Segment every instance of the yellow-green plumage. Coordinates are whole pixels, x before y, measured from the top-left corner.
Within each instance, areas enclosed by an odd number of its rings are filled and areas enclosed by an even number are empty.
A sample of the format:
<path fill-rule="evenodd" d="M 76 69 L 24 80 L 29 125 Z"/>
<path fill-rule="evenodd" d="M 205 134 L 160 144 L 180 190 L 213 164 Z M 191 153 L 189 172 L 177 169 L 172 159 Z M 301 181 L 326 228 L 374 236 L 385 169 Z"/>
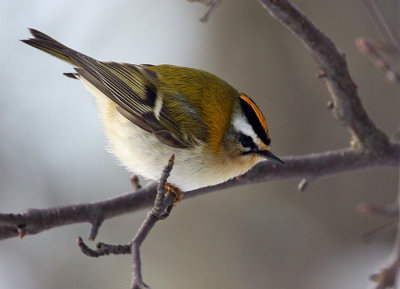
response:
<path fill-rule="evenodd" d="M 156 72 L 159 78 L 159 90 L 163 93 L 165 106 L 170 110 L 175 112 L 175 120 L 179 125 L 180 129 L 186 134 L 192 133 L 198 138 L 203 141 L 207 140 L 212 149 L 216 152 L 221 148 L 222 138 L 230 123 L 233 108 L 234 98 L 239 96 L 239 92 L 228 84 L 227 82 L 205 71 L 197 69 L 167 65 L 161 65 L 157 66 L 150 66 L 148 69 Z M 179 102 L 169 100 L 174 97 L 175 92 L 179 92 L 181 96 L 186 98 L 193 108 L 197 110 L 201 117 L 207 130 L 207 134 L 202 130 L 202 126 L 193 127 L 193 121 L 187 118 L 187 116 Z M 213 115 L 212 119 L 204 117 L 207 115 Z M 224 103 L 221 107 L 220 103 Z"/>
<path fill-rule="evenodd" d="M 88 90 L 94 95 L 105 133 L 109 141 L 109 148 L 127 169 L 151 179 L 158 179 L 165 163 L 171 154 L 175 154 L 175 165 L 168 180 L 184 191 L 219 183 L 244 173 L 267 156 L 277 160 L 268 150 L 269 138 L 266 123 L 261 113 L 256 106 L 249 98 L 242 95 L 225 81 L 207 72 L 197 69 L 167 65 L 135 65 L 126 63 L 98 61 L 67 47 L 39 31 L 31 29 L 33 38 L 22 41 L 65 61 L 75 66 L 76 73 L 66 73 L 67 76 L 80 79 Z"/>
<path fill-rule="evenodd" d="M 207 142 L 210 149 L 219 155 L 223 134 L 227 129 L 230 123 L 235 98 L 239 97 L 239 92 L 223 80 L 203 70 L 170 65 L 138 66 L 123 63 L 109 62 L 99 62 L 70 49 L 53 39 L 37 31 L 33 30 L 36 39 L 23 40 L 27 43 L 54 56 L 81 68 L 85 69 L 95 77 L 101 79 L 97 86 L 107 86 L 103 89 L 111 90 L 109 95 L 115 95 L 113 88 L 119 86 L 118 81 L 131 89 L 131 93 L 124 98 L 126 106 L 120 104 L 114 97 L 109 97 L 115 102 L 130 113 L 135 113 L 134 108 L 138 108 L 137 115 L 147 109 L 142 102 L 146 102 L 146 94 L 149 88 L 155 90 L 156 96 L 162 96 L 162 113 L 158 120 L 161 124 L 150 129 L 159 130 L 163 127 L 188 146 L 194 145 L 199 141 Z M 107 77 L 107 75 L 114 76 L 117 81 L 109 86 L 97 75 L 98 71 Z M 213 119 L 206 119 L 204 115 L 214 115 Z M 147 74 L 148 69 L 156 74 L 154 75 Z M 152 120 L 144 119 L 147 123 Z M 198 124 L 194 128 L 193 123 Z M 90 71 L 91 67 L 95 72 Z"/>

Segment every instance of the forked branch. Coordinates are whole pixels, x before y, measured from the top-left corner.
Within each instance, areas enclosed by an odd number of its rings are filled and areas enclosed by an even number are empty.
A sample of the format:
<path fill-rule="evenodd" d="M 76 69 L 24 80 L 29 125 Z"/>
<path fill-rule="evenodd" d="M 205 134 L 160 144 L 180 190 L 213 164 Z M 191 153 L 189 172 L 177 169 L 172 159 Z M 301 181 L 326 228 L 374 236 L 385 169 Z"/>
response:
<path fill-rule="evenodd" d="M 132 289 L 140 289 L 151 288 L 143 282 L 140 252 L 140 248 L 143 242 L 157 221 L 167 218 L 171 211 L 175 201 L 175 197 L 173 193 L 165 190 L 167 180 L 173 167 L 174 159 L 174 155 L 172 155 L 164 169 L 157 187 L 157 194 L 152 209 L 147 214 L 145 219 L 130 243 L 126 245 L 114 245 L 102 243 L 97 243 L 97 250 L 90 249 L 83 241 L 81 237 L 78 238 L 78 244 L 82 252 L 86 255 L 92 257 L 98 257 L 112 254 L 116 255 L 121 254 L 132 254 L 132 264 L 133 268 L 132 273 Z"/>

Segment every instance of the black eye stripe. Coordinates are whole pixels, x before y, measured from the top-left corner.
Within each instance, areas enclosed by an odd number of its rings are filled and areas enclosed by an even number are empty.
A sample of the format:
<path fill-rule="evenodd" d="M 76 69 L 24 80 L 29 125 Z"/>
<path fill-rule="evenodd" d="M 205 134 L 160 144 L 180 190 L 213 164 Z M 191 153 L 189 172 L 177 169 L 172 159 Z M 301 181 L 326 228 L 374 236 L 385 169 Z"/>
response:
<path fill-rule="evenodd" d="M 241 133 L 240 133 L 239 137 L 239 141 L 244 148 L 248 148 L 252 149 L 256 148 L 256 146 L 253 141 L 253 139 L 249 136 L 245 135 Z"/>

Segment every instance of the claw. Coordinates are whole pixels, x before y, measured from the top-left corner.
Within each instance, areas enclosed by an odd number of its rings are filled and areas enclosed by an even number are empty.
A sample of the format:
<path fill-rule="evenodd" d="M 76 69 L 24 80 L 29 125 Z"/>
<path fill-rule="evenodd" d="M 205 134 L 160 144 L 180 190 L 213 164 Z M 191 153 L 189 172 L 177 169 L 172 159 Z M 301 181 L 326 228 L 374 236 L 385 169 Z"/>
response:
<path fill-rule="evenodd" d="M 174 194 L 175 197 L 174 202 L 174 206 L 180 201 L 184 194 L 183 193 L 180 189 L 176 187 L 169 183 L 166 183 L 165 186 L 165 194 L 170 193 Z"/>

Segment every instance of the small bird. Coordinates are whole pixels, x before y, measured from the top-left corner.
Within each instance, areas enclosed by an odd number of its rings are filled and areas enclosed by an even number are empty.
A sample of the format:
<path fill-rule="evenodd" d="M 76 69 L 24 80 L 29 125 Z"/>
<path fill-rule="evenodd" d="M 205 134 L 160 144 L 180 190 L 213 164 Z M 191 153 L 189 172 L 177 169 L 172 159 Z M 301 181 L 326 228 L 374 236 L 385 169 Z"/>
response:
<path fill-rule="evenodd" d="M 269 151 L 270 139 L 266 121 L 258 107 L 247 95 L 240 93 L 225 81 L 212 74 L 202 70 L 170 65 L 137 65 L 119 62 L 107 62 L 99 61 L 69 48 L 40 31 L 29 29 L 34 38 L 21 41 L 74 65 L 75 73 L 63 73 L 69 77 L 81 80 L 86 88 L 94 95 L 99 117 L 102 122 L 108 142 L 108 148 L 129 171 L 149 179 L 158 180 L 164 166 L 171 155 L 175 155 L 174 167 L 168 179 L 168 183 L 184 192 L 207 186 L 218 184 L 245 173 L 259 162 L 267 159 L 280 164 L 285 163 Z"/>

